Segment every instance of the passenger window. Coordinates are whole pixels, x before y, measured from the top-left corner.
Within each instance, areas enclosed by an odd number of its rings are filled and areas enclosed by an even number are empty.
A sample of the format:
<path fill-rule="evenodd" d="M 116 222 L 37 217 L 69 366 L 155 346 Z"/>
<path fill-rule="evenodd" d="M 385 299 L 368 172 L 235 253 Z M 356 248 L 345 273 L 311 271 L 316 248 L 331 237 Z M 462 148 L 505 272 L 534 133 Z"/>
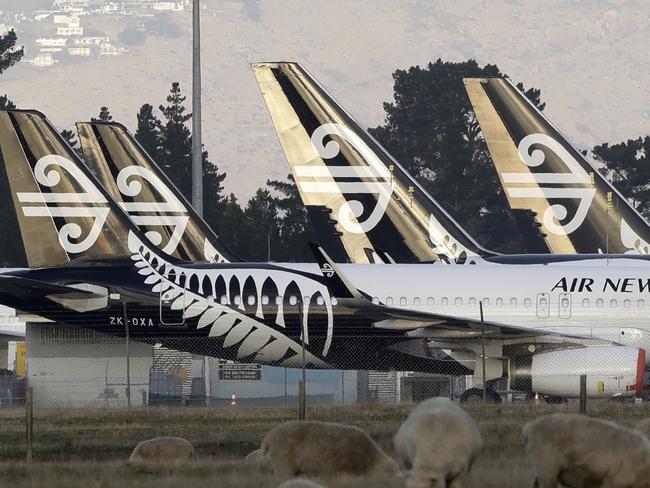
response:
<path fill-rule="evenodd" d="M 250 294 L 247 298 L 247 304 L 250 305 L 254 305 L 255 303 L 255 296 L 251 295 Z"/>
<path fill-rule="evenodd" d="M 297 297 L 295 295 L 291 295 L 289 298 L 289 304 L 293 306 L 297 304 Z"/>
<path fill-rule="evenodd" d="M 415 297 L 413 301 L 413 304 L 417 306 L 419 306 L 421 302 L 421 301 L 419 297 Z"/>
<path fill-rule="evenodd" d="M 386 304 L 389 305 L 393 305 L 393 298 L 391 297 L 387 297 L 386 300 Z"/>
<path fill-rule="evenodd" d="M 269 297 L 267 295 L 263 295 L 262 298 L 262 304 L 264 305 L 268 305 L 269 303 Z"/>
<path fill-rule="evenodd" d="M 604 303 L 603 299 L 597 299 L 596 302 L 596 307 L 601 308 L 602 308 Z"/>
<path fill-rule="evenodd" d="M 529 298 L 525 298 L 524 301 L 524 305 L 526 308 L 530 308 L 532 305 L 532 300 Z"/>
<path fill-rule="evenodd" d="M 319 295 L 316 300 L 317 305 L 321 306 L 324 305 L 324 301 L 323 297 Z"/>
<path fill-rule="evenodd" d="M 400 297 L 400 305 L 405 305 L 407 304 L 407 300 L 406 297 Z"/>
<path fill-rule="evenodd" d="M 461 306 L 462 304 L 462 298 L 460 297 L 456 297 L 455 301 L 455 305 L 457 306 Z"/>
<path fill-rule="evenodd" d="M 476 298 L 474 297 L 470 297 L 469 300 L 469 305 L 475 305 L 476 303 Z"/>
<path fill-rule="evenodd" d="M 631 306 L 631 301 L 629 299 L 625 299 L 624 302 L 624 307 L 626 308 L 630 308 Z"/>
<path fill-rule="evenodd" d="M 645 301 L 643 299 L 639 299 L 637 303 L 637 306 L 640 307 L 640 308 L 645 306 Z"/>
<path fill-rule="evenodd" d="M 428 297 L 427 300 L 427 305 L 434 305 L 435 302 L 433 297 Z"/>
<path fill-rule="evenodd" d="M 617 306 L 617 301 L 616 299 L 612 299 L 611 301 L 610 299 L 610 307 L 612 308 L 616 308 Z"/>
<path fill-rule="evenodd" d="M 375 297 L 372 298 L 372 303 L 376 305 L 380 304 L 379 303 L 379 298 Z"/>
<path fill-rule="evenodd" d="M 275 304 L 279 306 L 280 304 L 281 306 L 282 302 L 283 298 L 279 295 L 275 297 Z"/>
<path fill-rule="evenodd" d="M 503 306 L 503 299 L 501 298 L 497 298 L 496 302 L 496 306 L 499 307 Z"/>
<path fill-rule="evenodd" d="M 235 305 L 239 305 L 241 302 L 241 297 L 238 295 L 234 297 L 234 303 Z"/>
<path fill-rule="evenodd" d="M 441 301 L 442 306 L 447 306 L 448 304 L 448 299 L 447 297 L 443 297 Z"/>
<path fill-rule="evenodd" d="M 490 302 L 490 299 L 489 298 L 485 298 L 482 300 L 483 306 L 489 306 Z"/>
<path fill-rule="evenodd" d="M 227 297 L 226 295 L 222 295 L 219 300 L 221 305 L 227 305 L 228 301 Z"/>
<path fill-rule="evenodd" d="M 334 306 L 336 306 L 338 303 L 337 299 L 335 297 L 331 297 L 331 304 Z"/>
<path fill-rule="evenodd" d="M 589 300 L 588 298 L 584 298 L 582 301 L 582 307 L 584 308 L 588 308 L 589 306 Z"/>

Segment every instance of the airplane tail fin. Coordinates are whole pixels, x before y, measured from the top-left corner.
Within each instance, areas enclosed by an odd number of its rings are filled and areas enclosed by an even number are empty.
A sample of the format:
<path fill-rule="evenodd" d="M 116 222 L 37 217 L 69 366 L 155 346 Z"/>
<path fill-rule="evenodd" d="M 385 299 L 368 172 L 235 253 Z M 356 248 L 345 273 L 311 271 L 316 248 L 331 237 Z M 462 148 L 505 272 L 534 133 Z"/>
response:
<path fill-rule="evenodd" d="M 384 248 L 397 262 L 447 261 L 472 262 L 491 253 L 480 247 L 424 190 L 298 63 L 256 63 L 252 67 L 298 188 L 321 242 L 335 261 L 369 262 L 366 249 Z"/>
<path fill-rule="evenodd" d="M 104 188 L 95 179 L 73 150 L 65 143 L 58 132 L 40 112 L 15 110 L 11 111 L 0 111 L 0 156 L 7 174 L 27 260 L 30 267 L 40 267 L 61 265 L 79 257 L 122 256 L 130 255 L 128 243 L 129 231 L 133 228 L 128 218 L 115 204 Z"/>
<path fill-rule="evenodd" d="M 152 242 L 164 252 L 185 260 L 219 262 L 239 261 L 222 243 L 205 221 L 200 217 L 176 187 L 123 125 L 116 123 L 76 123 L 85 162 L 111 195 Z"/>
<path fill-rule="evenodd" d="M 530 219 L 518 219 L 524 234 L 530 237 L 532 233 L 553 253 L 648 253 L 650 245 L 650 226 L 628 202 L 566 138 L 542 114 L 510 81 L 504 78 L 467 78 L 465 86 L 511 208 L 532 215 L 539 228 L 539 233 L 531 224 Z"/>

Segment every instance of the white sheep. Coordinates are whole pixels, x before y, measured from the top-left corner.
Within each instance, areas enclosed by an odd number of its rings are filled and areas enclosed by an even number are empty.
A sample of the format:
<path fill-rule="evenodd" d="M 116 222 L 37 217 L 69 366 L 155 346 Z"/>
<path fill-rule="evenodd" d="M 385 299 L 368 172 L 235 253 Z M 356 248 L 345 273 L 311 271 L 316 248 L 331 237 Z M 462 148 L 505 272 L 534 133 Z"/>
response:
<path fill-rule="evenodd" d="M 650 418 L 647 418 L 640 421 L 636 424 L 634 428 L 642 433 L 649 439 L 650 439 Z"/>
<path fill-rule="evenodd" d="M 368 435 L 359 428 L 342 424 L 313 421 L 291 421 L 280 425 L 271 430 L 264 438 L 261 445 L 264 455 L 270 459 L 276 473 L 284 479 L 299 476 L 309 476 L 326 477 L 343 474 L 363 475 L 367 474 L 391 476 L 400 474 L 395 461 L 386 455 Z"/>
<path fill-rule="evenodd" d="M 439 397 L 429 399 L 417 405 L 395 435 L 394 442 L 399 461 L 403 467 L 409 471 L 407 481 L 407 488 L 444 488 L 449 483 L 449 488 L 457 488 L 461 486 L 460 477 L 468 472 L 476 456 L 482 447 L 482 440 L 476 424 L 464 410 L 447 398 Z"/>
<path fill-rule="evenodd" d="M 177 437 L 160 437 L 140 442 L 134 449 L 129 459 L 129 463 L 135 464 L 144 463 L 179 463 L 191 459 L 194 453 L 194 448 L 191 443 L 184 439 Z"/>
<path fill-rule="evenodd" d="M 522 430 L 526 443 L 528 455 L 535 477 L 535 486 L 542 488 L 556 488 L 560 483 L 569 487 L 584 487 L 599 486 L 611 488 L 650 488 L 650 441 L 641 433 L 607 421 L 576 414 L 552 414 L 527 423 Z"/>
<path fill-rule="evenodd" d="M 327 488 L 322 485 L 313 481 L 307 479 L 301 478 L 297 478 L 295 479 L 288 480 L 281 484 L 278 488 Z"/>

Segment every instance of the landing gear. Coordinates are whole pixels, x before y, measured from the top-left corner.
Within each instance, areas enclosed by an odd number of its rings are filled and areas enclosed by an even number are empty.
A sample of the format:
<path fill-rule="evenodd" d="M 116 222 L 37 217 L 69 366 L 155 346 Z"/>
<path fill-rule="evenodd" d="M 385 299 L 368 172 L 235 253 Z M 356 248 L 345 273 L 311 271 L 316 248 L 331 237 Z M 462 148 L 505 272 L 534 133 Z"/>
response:
<path fill-rule="evenodd" d="M 470 388 L 463 393 L 460 398 L 460 403 L 479 403 L 483 402 L 483 390 L 479 388 Z M 487 387 L 486 394 L 486 401 L 489 403 L 501 403 L 502 399 L 500 395 L 495 391 Z"/>

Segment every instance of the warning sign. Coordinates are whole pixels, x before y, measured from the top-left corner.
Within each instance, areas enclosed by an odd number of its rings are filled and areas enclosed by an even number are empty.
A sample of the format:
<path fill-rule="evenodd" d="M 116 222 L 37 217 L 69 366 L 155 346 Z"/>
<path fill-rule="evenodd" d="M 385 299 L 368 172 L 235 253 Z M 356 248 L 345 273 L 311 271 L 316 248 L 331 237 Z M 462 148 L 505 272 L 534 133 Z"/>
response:
<path fill-rule="evenodd" d="M 261 365 L 253 363 L 236 363 L 234 362 L 221 360 L 219 364 L 219 380 L 224 381 L 261 381 Z"/>

